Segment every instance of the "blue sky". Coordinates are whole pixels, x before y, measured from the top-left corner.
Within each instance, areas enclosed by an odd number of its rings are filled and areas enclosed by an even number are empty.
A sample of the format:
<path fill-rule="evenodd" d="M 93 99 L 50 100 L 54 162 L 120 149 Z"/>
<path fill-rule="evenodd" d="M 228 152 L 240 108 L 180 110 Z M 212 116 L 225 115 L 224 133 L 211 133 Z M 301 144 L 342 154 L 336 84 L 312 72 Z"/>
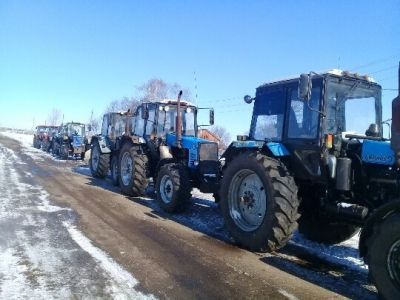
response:
<path fill-rule="evenodd" d="M 31 128 L 34 121 L 42 124 L 53 107 L 62 110 L 66 120 L 87 122 L 93 109 L 96 115 L 101 115 L 108 103 L 115 99 L 135 94 L 135 87 L 154 77 L 177 83 L 194 91 L 194 71 L 197 75 L 198 104 L 202 106 L 214 105 L 216 123 L 227 127 L 233 136 L 245 132 L 250 124 L 251 107 L 242 101 L 244 94 L 253 95 L 257 86 L 271 80 L 313 70 L 318 71 L 337 67 L 372 74 L 384 88 L 397 88 L 397 65 L 400 58 L 400 1 L 169 1 L 17 1 L 0 0 L 0 126 Z M 396 91 L 383 91 L 384 117 L 390 117 L 390 101 L 396 96 Z"/>

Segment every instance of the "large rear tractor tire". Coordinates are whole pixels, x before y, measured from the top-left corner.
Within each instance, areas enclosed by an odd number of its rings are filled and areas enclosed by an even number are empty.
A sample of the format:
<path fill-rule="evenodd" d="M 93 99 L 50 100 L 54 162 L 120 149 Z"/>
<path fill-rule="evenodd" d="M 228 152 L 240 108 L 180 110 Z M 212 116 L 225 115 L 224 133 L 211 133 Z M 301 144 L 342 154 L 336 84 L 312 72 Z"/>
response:
<path fill-rule="evenodd" d="M 110 155 L 108 154 L 102 154 L 100 149 L 100 145 L 96 142 L 92 147 L 91 153 L 89 161 L 89 165 L 91 172 L 92 176 L 98 178 L 104 178 L 107 176 L 109 168 L 110 162 Z"/>
<path fill-rule="evenodd" d="M 297 195 L 297 187 L 293 178 L 282 163 L 277 160 L 258 153 L 244 153 L 239 155 L 230 162 L 224 171 L 221 183 L 220 202 L 221 211 L 225 221 L 225 225 L 230 234 L 239 245 L 254 251 L 259 251 L 263 252 L 274 251 L 285 246 L 292 236 L 297 227 L 299 201 Z"/>
<path fill-rule="evenodd" d="M 118 186 L 119 184 L 118 173 L 118 156 L 113 156 L 113 158 L 111 160 L 111 176 L 112 182 L 114 186 Z"/>
<path fill-rule="evenodd" d="M 305 237 L 310 240 L 317 242 L 331 245 L 340 243 L 349 239 L 355 235 L 360 229 L 360 227 L 353 225 L 340 222 L 335 222 L 327 218 L 321 217 L 320 216 L 304 212 L 301 217 L 299 221 L 299 232 Z"/>
<path fill-rule="evenodd" d="M 375 224 L 373 232 L 371 236 L 367 241 L 368 252 L 367 255 L 367 261 L 369 268 L 369 274 L 372 281 L 376 286 L 380 296 L 384 299 L 400 299 L 400 214 L 398 213 L 385 218 L 381 223 Z"/>
<path fill-rule="evenodd" d="M 188 175 L 186 169 L 183 165 L 176 163 L 168 163 L 161 167 L 158 173 L 156 184 L 157 201 L 162 209 L 167 212 L 171 213 L 183 210 L 185 204 L 191 197 L 191 186 Z"/>
<path fill-rule="evenodd" d="M 122 148 L 120 152 L 119 158 L 118 169 L 118 177 L 119 183 L 122 193 L 131 196 L 141 196 L 145 195 L 145 191 L 148 183 L 147 180 L 147 156 L 144 154 L 139 146 L 133 146 L 127 142 Z"/>

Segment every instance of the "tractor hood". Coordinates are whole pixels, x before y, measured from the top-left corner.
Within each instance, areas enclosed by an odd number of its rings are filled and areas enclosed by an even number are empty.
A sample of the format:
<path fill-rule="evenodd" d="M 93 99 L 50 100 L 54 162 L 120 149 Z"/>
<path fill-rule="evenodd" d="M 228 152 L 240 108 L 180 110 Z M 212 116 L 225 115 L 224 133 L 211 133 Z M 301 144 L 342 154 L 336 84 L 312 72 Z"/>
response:
<path fill-rule="evenodd" d="M 362 147 L 362 161 L 366 163 L 385 165 L 390 165 L 388 166 L 394 165 L 395 161 L 395 156 L 394 152 L 391 147 L 389 142 L 385 141 L 380 141 L 364 140 Z"/>
<path fill-rule="evenodd" d="M 195 169 L 197 165 L 203 161 L 218 161 L 218 144 L 215 142 L 193 136 L 187 136 L 183 135 L 181 138 L 181 143 L 182 147 L 188 151 L 188 160 L 189 158 L 188 164 L 189 168 Z M 176 146 L 176 136 L 173 132 L 166 135 L 166 142 L 169 147 Z"/>
<path fill-rule="evenodd" d="M 193 144 L 206 143 L 212 143 L 216 144 L 215 142 L 208 140 L 200 138 L 193 136 L 188 136 L 182 135 L 182 146 L 187 149 L 191 147 Z M 168 146 L 175 146 L 176 140 L 176 134 L 174 133 L 168 133 L 166 137 L 166 141 Z"/>

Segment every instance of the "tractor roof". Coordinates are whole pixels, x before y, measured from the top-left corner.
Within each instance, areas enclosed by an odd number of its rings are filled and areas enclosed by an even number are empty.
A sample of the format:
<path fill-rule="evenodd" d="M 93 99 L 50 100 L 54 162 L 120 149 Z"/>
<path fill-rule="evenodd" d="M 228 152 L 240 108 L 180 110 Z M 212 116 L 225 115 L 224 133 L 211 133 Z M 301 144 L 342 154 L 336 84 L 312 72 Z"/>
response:
<path fill-rule="evenodd" d="M 119 116 L 127 115 L 128 113 L 128 111 L 112 111 L 114 112 L 109 112 L 106 114 L 113 115 L 121 115 Z"/>
<path fill-rule="evenodd" d="M 318 72 L 316 76 L 320 76 L 325 77 L 330 76 L 337 77 L 354 79 L 358 80 L 362 80 L 366 82 L 376 84 L 376 81 L 371 77 L 367 75 L 360 75 L 357 73 L 352 73 L 348 71 L 345 71 L 337 69 L 334 69 L 322 72 Z M 258 87 L 260 88 L 272 85 L 286 83 L 293 81 L 298 81 L 300 76 L 290 76 L 290 77 L 272 81 L 261 85 L 261 86 Z"/>
<path fill-rule="evenodd" d="M 74 125 L 86 125 L 84 123 L 74 122 L 73 121 L 71 122 L 65 123 L 65 125 L 73 124 Z"/>
<path fill-rule="evenodd" d="M 168 104 L 175 105 L 177 104 L 177 100 L 175 99 L 164 99 L 160 101 L 155 102 L 157 103 L 164 104 Z M 196 106 L 196 105 L 188 101 L 184 100 L 180 100 L 181 105 L 186 106 Z"/>

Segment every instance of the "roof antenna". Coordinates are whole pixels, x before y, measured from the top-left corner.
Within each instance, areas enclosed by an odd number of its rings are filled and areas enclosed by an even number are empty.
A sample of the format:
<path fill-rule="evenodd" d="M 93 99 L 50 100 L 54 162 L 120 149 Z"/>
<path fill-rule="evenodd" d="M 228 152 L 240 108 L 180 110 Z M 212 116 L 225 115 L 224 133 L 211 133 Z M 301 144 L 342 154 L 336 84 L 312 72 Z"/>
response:
<path fill-rule="evenodd" d="M 399 61 L 398 76 L 398 94 L 400 98 L 400 61 Z"/>
<path fill-rule="evenodd" d="M 194 85 L 195 91 L 195 103 L 197 107 L 198 104 L 198 93 L 197 84 L 197 80 L 196 71 L 194 71 L 194 81 L 195 87 Z"/>

